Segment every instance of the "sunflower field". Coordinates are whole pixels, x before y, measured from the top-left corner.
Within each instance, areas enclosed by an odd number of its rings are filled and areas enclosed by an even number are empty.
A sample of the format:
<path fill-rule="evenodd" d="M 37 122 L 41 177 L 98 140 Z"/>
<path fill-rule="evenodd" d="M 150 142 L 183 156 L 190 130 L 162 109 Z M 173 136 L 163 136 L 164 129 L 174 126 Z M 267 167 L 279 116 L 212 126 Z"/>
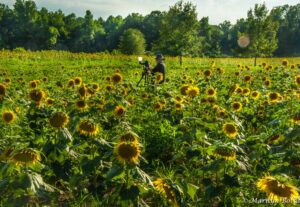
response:
<path fill-rule="evenodd" d="M 143 71 L 137 61 L 137 57 L 118 55 L 74 53 L 52 51 L 44 52 L 0 51 L 0 102 L 1 114 L 0 127 L 0 206 L 65 206 L 162 207 L 173 206 L 177 207 L 226 206 L 299 206 L 300 163 L 300 58 L 283 58 L 257 59 L 258 65 L 253 67 L 253 59 L 224 58 L 218 59 L 183 58 L 183 65 L 179 65 L 179 59 L 174 57 L 166 57 L 166 83 L 158 84 L 162 77 L 159 73 L 153 79 L 153 84 L 137 84 Z M 150 62 L 154 67 L 154 57 L 145 56 Z"/>

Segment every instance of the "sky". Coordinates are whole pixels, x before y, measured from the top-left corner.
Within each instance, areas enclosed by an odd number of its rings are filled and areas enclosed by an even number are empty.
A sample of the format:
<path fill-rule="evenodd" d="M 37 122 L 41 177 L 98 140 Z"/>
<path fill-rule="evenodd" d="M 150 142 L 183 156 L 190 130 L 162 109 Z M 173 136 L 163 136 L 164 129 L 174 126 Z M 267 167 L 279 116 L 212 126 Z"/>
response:
<path fill-rule="evenodd" d="M 101 17 L 105 19 L 110 15 L 120 15 L 124 17 L 131 13 L 139 13 L 145 15 L 150 13 L 151 11 L 156 10 L 167 11 L 170 6 L 175 4 L 178 0 L 35 0 L 36 3 L 39 9 L 45 7 L 49 10 L 54 11 L 61 9 L 66 14 L 74 13 L 78 16 L 84 16 L 86 10 L 90 10 L 93 14 L 95 18 Z M 197 6 L 198 17 L 199 19 L 208 15 L 210 24 L 218 24 L 226 20 L 228 20 L 235 24 L 237 19 L 244 18 L 247 16 L 247 11 L 251 8 L 253 8 L 256 3 L 266 3 L 267 7 L 270 9 L 274 7 L 287 4 L 292 5 L 299 3 L 299 0 L 188 0 Z M 0 2 L 9 6 L 13 6 L 15 0 L 0 0 Z"/>

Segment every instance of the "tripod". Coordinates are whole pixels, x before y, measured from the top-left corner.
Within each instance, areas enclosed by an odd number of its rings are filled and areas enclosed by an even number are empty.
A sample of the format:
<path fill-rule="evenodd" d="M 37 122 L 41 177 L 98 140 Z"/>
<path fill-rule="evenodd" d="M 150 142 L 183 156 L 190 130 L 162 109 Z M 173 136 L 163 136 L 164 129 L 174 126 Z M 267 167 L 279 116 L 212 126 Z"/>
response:
<path fill-rule="evenodd" d="M 142 75 L 141 77 L 137 84 L 138 87 L 139 85 L 140 84 L 143 79 L 144 81 L 144 85 L 150 84 L 151 82 L 151 77 L 148 75 L 150 75 L 148 69 L 145 67 L 144 66 Z"/>

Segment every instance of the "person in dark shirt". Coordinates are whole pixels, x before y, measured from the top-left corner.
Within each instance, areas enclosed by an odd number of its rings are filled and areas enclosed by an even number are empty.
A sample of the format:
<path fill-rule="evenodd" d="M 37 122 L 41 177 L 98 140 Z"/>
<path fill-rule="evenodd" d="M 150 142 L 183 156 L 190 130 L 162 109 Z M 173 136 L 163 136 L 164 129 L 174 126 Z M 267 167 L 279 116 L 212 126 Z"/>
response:
<path fill-rule="evenodd" d="M 157 65 L 153 68 L 151 72 L 154 77 L 155 73 L 159 73 L 158 72 L 163 74 L 163 80 L 160 82 L 158 83 L 160 84 L 164 82 L 165 80 L 165 73 L 166 71 L 164 63 L 163 64 L 164 58 L 162 54 L 158 54 L 157 56 L 156 54 L 156 59 L 155 57 Z"/>

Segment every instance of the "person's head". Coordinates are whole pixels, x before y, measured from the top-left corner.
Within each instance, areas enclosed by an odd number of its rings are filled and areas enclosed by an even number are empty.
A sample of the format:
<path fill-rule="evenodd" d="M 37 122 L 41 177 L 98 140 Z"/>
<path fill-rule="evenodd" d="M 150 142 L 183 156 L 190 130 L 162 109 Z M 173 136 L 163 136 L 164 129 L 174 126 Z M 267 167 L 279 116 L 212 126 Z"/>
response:
<path fill-rule="evenodd" d="M 163 55 L 161 54 L 157 54 L 156 57 L 157 58 L 155 58 L 157 63 L 162 63 L 164 59 Z"/>

